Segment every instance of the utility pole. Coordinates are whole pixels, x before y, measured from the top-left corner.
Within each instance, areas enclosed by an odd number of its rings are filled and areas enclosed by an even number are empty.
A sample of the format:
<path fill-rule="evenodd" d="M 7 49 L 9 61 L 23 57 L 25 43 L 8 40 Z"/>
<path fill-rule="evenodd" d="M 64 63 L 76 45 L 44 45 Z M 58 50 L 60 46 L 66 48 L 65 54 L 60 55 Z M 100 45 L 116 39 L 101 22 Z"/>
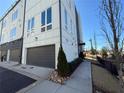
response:
<path fill-rule="evenodd" d="M 97 51 L 97 44 L 96 37 L 96 33 L 94 33 L 94 42 L 95 48 Z"/>
<path fill-rule="evenodd" d="M 92 39 L 89 40 L 91 45 L 91 51 L 93 48 Z"/>
<path fill-rule="evenodd" d="M 96 57 L 97 55 L 97 44 L 96 37 L 96 33 L 94 31 L 94 41 L 95 51 Z"/>

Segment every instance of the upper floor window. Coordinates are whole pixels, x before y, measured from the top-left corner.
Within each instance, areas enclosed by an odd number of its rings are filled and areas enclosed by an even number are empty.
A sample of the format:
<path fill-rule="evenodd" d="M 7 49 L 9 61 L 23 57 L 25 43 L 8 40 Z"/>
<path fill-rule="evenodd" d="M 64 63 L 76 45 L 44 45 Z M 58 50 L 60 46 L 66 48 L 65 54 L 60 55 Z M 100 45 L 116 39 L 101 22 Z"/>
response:
<path fill-rule="evenodd" d="M 12 15 L 12 21 L 16 20 L 18 16 L 18 10 L 16 10 Z"/>
<path fill-rule="evenodd" d="M 64 11 L 65 23 L 65 27 L 67 30 L 68 25 L 67 27 L 68 23 L 68 17 L 66 9 Z"/>
<path fill-rule="evenodd" d="M 32 17 L 31 22 L 31 29 L 35 28 L 34 27 L 34 17 Z"/>
<path fill-rule="evenodd" d="M 3 20 L 2 23 L 2 28 L 6 27 L 6 22 L 7 24 L 6 20 Z"/>
<path fill-rule="evenodd" d="M 52 23 L 51 25 L 52 21 L 52 8 L 51 7 L 49 8 L 45 11 L 44 10 L 41 14 L 41 24 L 43 27 L 42 26 L 41 31 L 45 31 L 47 29 L 48 30 L 52 29 Z"/>
<path fill-rule="evenodd" d="M 45 24 L 45 15 L 46 15 L 44 10 L 41 14 L 41 23 L 43 27 Z"/>
<path fill-rule="evenodd" d="M 51 7 L 47 9 L 47 24 L 51 23 L 52 19 L 52 11 Z"/>
<path fill-rule="evenodd" d="M 72 20 L 70 20 L 70 30 L 72 33 Z"/>
<path fill-rule="evenodd" d="M 16 35 L 16 27 L 14 28 L 10 31 L 10 38 L 13 39 Z"/>
<path fill-rule="evenodd" d="M 65 11 L 65 23 L 67 26 L 67 18 L 68 20 L 67 15 L 67 11 L 65 9 L 64 13 Z"/>
<path fill-rule="evenodd" d="M 31 22 L 32 21 L 28 20 L 28 30 L 30 30 L 30 26 Z"/>
<path fill-rule="evenodd" d="M 33 16 L 32 18 L 28 20 L 28 31 L 33 29 L 34 27 L 35 22 L 35 18 Z"/>

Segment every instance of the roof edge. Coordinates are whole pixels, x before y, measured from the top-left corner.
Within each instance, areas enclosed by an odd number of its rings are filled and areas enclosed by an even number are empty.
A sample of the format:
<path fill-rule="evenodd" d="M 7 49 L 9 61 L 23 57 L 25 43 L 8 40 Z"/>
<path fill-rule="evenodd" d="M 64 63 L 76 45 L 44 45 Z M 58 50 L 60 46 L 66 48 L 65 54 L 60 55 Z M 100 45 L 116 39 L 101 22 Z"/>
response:
<path fill-rule="evenodd" d="M 0 19 L 1 22 L 12 10 L 12 9 L 16 7 L 16 5 L 22 0 L 18 0 L 10 7 L 11 8 L 6 11 L 8 12 L 5 12 L 5 13 Z"/>

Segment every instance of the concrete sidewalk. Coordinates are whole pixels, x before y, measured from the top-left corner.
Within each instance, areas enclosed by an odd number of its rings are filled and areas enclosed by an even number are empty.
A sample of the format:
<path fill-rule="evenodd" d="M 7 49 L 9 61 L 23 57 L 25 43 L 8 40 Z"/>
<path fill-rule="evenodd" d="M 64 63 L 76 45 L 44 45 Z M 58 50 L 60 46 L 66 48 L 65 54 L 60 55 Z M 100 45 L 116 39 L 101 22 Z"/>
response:
<path fill-rule="evenodd" d="M 45 80 L 37 84 L 30 88 L 23 90 L 22 90 L 17 93 L 92 93 L 92 84 L 91 69 L 91 63 L 89 62 L 83 62 L 77 69 L 73 74 L 69 80 L 65 82 L 65 85 L 63 85 L 57 84 L 47 80 Z"/>
<path fill-rule="evenodd" d="M 0 67 L 1 67 L 14 71 L 24 75 L 32 78 L 36 80 L 41 80 L 39 81 L 43 80 L 46 80 L 51 72 L 53 71 L 53 69 L 41 67 L 34 66 L 28 65 L 19 64 L 16 62 L 0 62 Z"/>

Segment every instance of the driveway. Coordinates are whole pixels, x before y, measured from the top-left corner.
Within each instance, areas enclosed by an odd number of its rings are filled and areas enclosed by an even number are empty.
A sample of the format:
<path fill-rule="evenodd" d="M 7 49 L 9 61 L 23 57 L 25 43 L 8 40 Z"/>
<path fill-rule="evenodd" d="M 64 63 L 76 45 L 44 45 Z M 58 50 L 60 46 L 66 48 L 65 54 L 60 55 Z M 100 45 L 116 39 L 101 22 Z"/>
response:
<path fill-rule="evenodd" d="M 26 76 L 25 76 L 13 71 L 11 71 L 7 69 L 0 67 L 0 93 L 15 93 L 21 89 L 26 87 L 36 81 L 36 80 L 33 79 Z"/>

